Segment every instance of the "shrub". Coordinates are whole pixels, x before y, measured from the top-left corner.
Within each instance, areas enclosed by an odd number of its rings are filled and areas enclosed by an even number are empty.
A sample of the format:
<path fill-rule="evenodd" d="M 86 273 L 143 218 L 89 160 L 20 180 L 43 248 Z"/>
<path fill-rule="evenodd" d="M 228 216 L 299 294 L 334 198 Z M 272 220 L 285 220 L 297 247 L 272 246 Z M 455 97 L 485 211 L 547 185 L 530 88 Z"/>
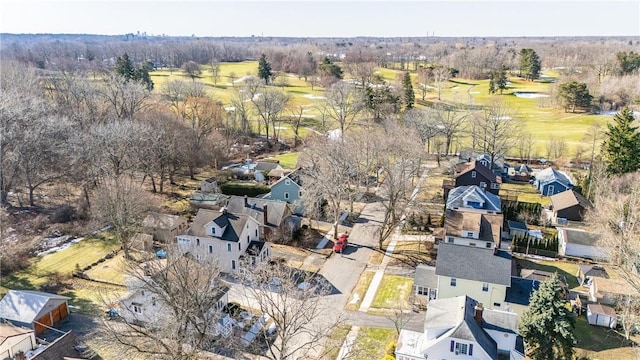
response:
<path fill-rule="evenodd" d="M 53 223 L 66 223 L 72 221 L 76 219 L 76 210 L 71 206 L 67 205 L 63 205 L 57 207 L 53 212 L 50 217 L 50 221 Z"/>
<path fill-rule="evenodd" d="M 393 342 L 388 343 L 385 350 L 387 356 L 391 356 L 395 355 L 396 346 L 396 342 L 395 341 L 391 341 Z"/>
<path fill-rule="evenodd" d="M 271 189 L 267 186 L 258 184 L 251 183 L 229 182 L 220 186 L 220 190 L 222 194 L 229 195 L 233 195 L 242 196 L 246 195 L 249 197 L 256 197 L 256 196 L 268 193 Z"/>

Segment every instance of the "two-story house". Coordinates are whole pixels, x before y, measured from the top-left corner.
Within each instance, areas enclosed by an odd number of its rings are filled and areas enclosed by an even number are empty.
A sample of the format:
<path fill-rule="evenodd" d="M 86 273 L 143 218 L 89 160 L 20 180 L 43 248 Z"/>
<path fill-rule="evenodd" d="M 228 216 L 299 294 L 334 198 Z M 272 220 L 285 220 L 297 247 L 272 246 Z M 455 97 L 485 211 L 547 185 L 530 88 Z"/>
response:
<path fill-rule="evenodd" d="M 469 296 L 483 303 L 487 308 L 504 309 L 507 289 L 511 284 L 512 268 L 512 257 L 510 253 L 496 248 L 492 249 L 444 243 L 439 246 L 434 275 L 437 276 L 437 298 L 442 299 L 465 295 Z"/>
<path fill-rule="evenodd" d="M 301 169 L 297 169 L 283 176 L 270 187 L 270 192 L 263 196 L 264 199 L 273 200 L 279 200 L 291 204 L 293 213 L 297 215 L 302 215 L 304 211 L 304 207 L 301 200 L 303 192 L 301 174 Z"/>
<path fill-rule="evenodd" d="M 401 330 L 397 343 L 395 354 L 396 360 L 453 359 L 508 359 L 519 360 L 525 358 L 525 347 L 523 339 L 518 332 L 519 319 L 517 314 L 508 312 L 488 309 L 481 303 L 468 296 L 458 296 L 453 298 L 433 300 L 429 304 L 425 317 L 424 331 L 418 332 L 406 329 Z"/>
<path fill-rule="evenodd" d="M 495 195 L 498 195 L 502 181 L 502 179 L 499 175 L 495 175 L 490 169 L 476 160 L 470 162 L 456 167 L 456 172 L 453 181 L 444 181 L 443 184 L 445 199 L 448 199 L 449 192 L 456 187 L 472 185 L 477 185 L 483 190 L 485 190 Z"/>
<path fill-rule="evenodd" d="M 503 219 L 501 211 L 501 203 L 499 197 L 482 189 L 475 185 L 457 187 L 451 190 L 447 200 L 445 218 L 444 241 L 449 243 L 490 248 L 494 246 L 500 247 Z"/>
<path fill-rule="evenodd" d="M 536 173 L 535 174 L 535 179 L 534 184 L 540 193 L 545 196 L 550 196 L 572 189 L 573 185 L 569 175 L 561 171 L 549 167 Z"/>
<path fill-rule="evenodd" d="M 272 200 L 261 198 L 253 198 L 237 196 L 230 196 L 226 207 L 228 212 L 235 214 L 241 214 L 246 215 L 258 221 L 260 226 L 259 237 L 262 239 L 278 239 L 291 238 L 292 234 L 299 226 L 301 221 L 301 217 L 293 216 L 291 207 L 287 202 L 276 200 Z"/>
<path fill-rule="evenodd" d="M 182 253 L 191 253 L 197 260 L 216 261 L 222 272 L 230 273 L 238 269 L 240 259 L 247 254 L 251 263 L 261 262 L 270 259 L 270 243 L 260 240 L 260 222 L 247 215 L 230 213 L 224 208 L 219 211 L 200 209 L 190 227 L 185 234 L 177 236 L 178 247 Z"/>

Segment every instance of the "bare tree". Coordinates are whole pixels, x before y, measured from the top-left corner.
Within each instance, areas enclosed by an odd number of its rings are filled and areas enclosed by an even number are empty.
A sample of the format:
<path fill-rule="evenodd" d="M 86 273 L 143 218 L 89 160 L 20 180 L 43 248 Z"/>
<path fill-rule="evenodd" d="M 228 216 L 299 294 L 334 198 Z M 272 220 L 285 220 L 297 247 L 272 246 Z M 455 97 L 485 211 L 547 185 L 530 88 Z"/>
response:
<path fill-rule="evenodd" d="M 251 132 L 250 123 L 250 116 L 251 112 L 250 99 L 251 94 L 243 89 L 241 89 L 233 93 L 230 101 L 233 108 L 233 111 L 236 117 L 240 122 L 240 132 L 246 135 Z"/>
<path fill-rule="evenodd" d="M 238 77 L 236 73 L 234 72 L 230 72 L 228 76 L 229 79 L 233 87 L 235 88 L 235 84 L 236 80 Z"/>
<path fill-rule="evenodd" d="M 452 106 L 439 104 L 434 106 L 431 111 L 436 120 L 439 133 L 445 138 L 444 149 L 445 156 L 449 155 L 452 144 L 459 135 L 464 129 L 469 115 L 466 111 Z"/>
<path fill-rule="evenodd" d="M 259 265 L 242 264 L 237 275 L 242 282 L 249 285 L 243 287 L 244 297 L 250 307 L 256 308 L 273 322 L 274 332 L 270 335 L 266 326 L 261 331 L 260 338 L 263 339 L 266 350 L 262 355 L 269 359 L 276 360 L 308 358 L 321 358 L 326 350 L 323 346 L 335 328 L 343 322 L 342 317 L 332 310 L 332 303 L 322 298 L 332 292 L 332 286 L 322 276 L 297 269 L 279 263 L 271 264 L 266 262 Z"/>
<path fill-rule="evenodd" d="M 139 231 L 142 222 L 148 211 L 152 210 L 155 202 L 148 192 L 143 189 L 141 185 L 128 176 L 115 177 L 105 178 L 99 186 L 94 192 L 94 198 L 92 210 L 96 218 L 110 225 L 112 231 L 115 237 L 121 244 L 126 258 L 130 260 L 131 240 L 134 234 Z"/>
<path fill-rule="evenodd" d="M 437 90 L 438 96 L 438 100 L 441 101 L 441 92 L 442 88 L 446 82 L 450 79 L 451 75 L 450 71 L 447 67 L 443 66 L 439 66 L 433 69 L 433 80 Z"/>
<path fill-rule="evenodd" d="M 296 148 L 300 139 L 300 127 L 304 118 L 303 117 L 306 106 L 298 104 L 299 105 L 292 105 L 289 110 L 291 115 L 291 123 L 294 134 L 294 148 Z"/>
<path fill-rule="evenodd" d="M 216 85 L 220 78 L 220 62 L 216 59 L 212 59 L 210 64 L 214 86 Z"/>
<path fill-rule="evenodd" d="M 640 324 L 640 299 L 631 295 L 622 295 L 616 300 L 618 318 L 623 329 L 624 335 L 626 340 L 629 340 L 633 331 L 635 331 Z"/>
<path fill-rule="evenodd" d="M 130 302 L 118 299 L 121 314 L 120 321 L 105 320 L 101 335 L 125 357 L 141 356 L 162 359 L 199 359 L 203 357 L 203 352 L 216 350 L 222 346 L 231 348 L 233 338 L 223 336 L 219 325 L 227 315 L 221 311 L 228 287 L 222 282 L 219 270 L 214 261 L 197 261 L 189 255 L 181 256 L 170 247 L 166 261 L 153 260 L 140 263 L 129 262 L 126 269 L 128 277 L 129 296 L 146 299 L 144 311 L 136 312 Z M 105 295 L 106 306 L 113 306 L 114 302 Z"/>
<path fill-rule="evenodd" d="M 273 88 L 260 85 L 256 87 L 250 84 L 244 88 L 248 92 L 251 101 L 255 107 L 257 113 L 264 123 L 266 131 L 266 140 L 268 145 L 270 145 L 269 128 L 271 125 L 273 129 L 274 140 L 278 142 L 277 133 L 277 123 L 281 120 L 280 117 L 282 113 L 286 108 L 291 98 L 289 94 L 280 89 Z"/>
<path fill-rule="evenodd" d="M 201 74 L 201 70 L 199 64 L 193 61 L 189 61 L 184 64 L 183 63 L 182 69 L 188 77 L 189 76 L 192 80 L 193 81 L 195 81 L 195 78 Z"/>
<path fill-rule="evenodd" d="M 102 88 L 100 92 L 111 108 L 111 112 L 116 119 L 132 119 L 149 105 L 147 100 L 151 94 L 146 90 L 143 85 L 138 82 L 132 81 L 128 81 L 124 78 L 119 76 L 112 76 L 107 81 Z"/>
<path fill-rule="evenodd" d="M 335 121 L 340 125 L 341 135 L 344 135 L 345 131 L 351 126 L 356 117 L 364 108 L 364 102 L 362 92 L 346 82 L 336 82 L 325 94 L 325 98 L 323 102 L 327 111 L 327 116 Z"/>
<path fill-rule="evenodd" d="M 494 101 L 486 107 L 480 115 L 475 118 L 478 123 L 474 129 L 473 137 L 477 139 L 481 151 L 489 155 L 493 164 L 497 155 L 504 154 L 514 146 L 521 130 L 521 125 L 516 116 L 515 112 L 508 108 L 506 103 L 499 101 Z"/>
<path fill-rule="evenodd" d="M 430 84 L 434 82 L 433 68 L 427 67 L 420 67 L 417 72 L 416 84 L 422 99 L 424 101 L 428 92 L 429 88 L 431 88 Z"/>
<path fill-rule="evenodd" d="M 518 137 L 516 142 L 519 156 L 522 161 L 526 160 L 527 164 L 531 159 L 533 144 L 533 137 L 531 133 L 521 132 Z"/>

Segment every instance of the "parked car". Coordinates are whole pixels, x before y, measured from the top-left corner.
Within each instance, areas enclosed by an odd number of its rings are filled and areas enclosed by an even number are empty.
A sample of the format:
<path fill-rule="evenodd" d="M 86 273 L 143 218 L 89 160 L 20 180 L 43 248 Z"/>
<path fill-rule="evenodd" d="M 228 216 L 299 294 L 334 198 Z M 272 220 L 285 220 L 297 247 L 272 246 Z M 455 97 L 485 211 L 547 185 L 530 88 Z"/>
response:
<path fill-rule="evenodd" d="M 342 253 L 344 250 L 348 245 L 348 234 L 340 234 L 333 247 L 334 252 L 338 253 Z"/>

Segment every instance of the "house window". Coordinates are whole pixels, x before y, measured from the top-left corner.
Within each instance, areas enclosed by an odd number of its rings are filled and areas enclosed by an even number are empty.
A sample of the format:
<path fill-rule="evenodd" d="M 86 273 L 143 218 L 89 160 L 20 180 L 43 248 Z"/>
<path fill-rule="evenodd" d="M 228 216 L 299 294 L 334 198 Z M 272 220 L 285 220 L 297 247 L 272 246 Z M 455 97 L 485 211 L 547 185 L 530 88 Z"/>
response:
<path fill-rule="evenodd" d="M 258 229 L 255 229 L 255 236 L 258 237 Z"/>
<path fill-rule="evenodd" d="M 457 279 L 455 278 L 451 278 L 450 282 L 450 286 L 452 287 L 456 287 Z"/>
<path fill-rule="evenodd" d="M 216 234 L 216 230 L 215 227 L 212 227 L 211 232 L 212 235 L 215 235 Z"/>
<path fill-rule="evenodd" d="M 548 188 L 547 195 L 552 195 L 556 194 L 554 192 L 554 185 L 549 185 Z"/>
<path fill-rule="evenodd" d="M 287 199 L 289 199 L 289 193 L 287 192 L 284 193 L 284 198 Z"/>
<path fill-rule="evenodd" d="M 485 282 L 486 283 L 483 283 L 482 287 L 482 291 L 484 292 L 488 292 L 489 286 L 489 284 Z"/>
<path fill-rule="evenodd" d="M 285 185 L 290 185 L 290 180 L 289 179 L 285 179 Z"/>
<path fill-rule="evenodd" d="M 190 239 L 182 238 L 178 238 L 178 244 L 181 245 L 188 245 L 190 243 Z"/>
<path fill-rule="evenodd" d="M 251 256 L 251 265 L 256 265 L 256 258 L 255 256 Z"/>
<path fill-rule="evenodd" d="M 235 270 L 236 268 L 236 262 L 237 261 L 233 260 L 231 262 L 232 269 Z"/>
<path fill-rule="evenodd" d="M 486 244 L 486 248 L 491 248 L 492 243 L 491 242 L 487 242 Z"/>
<path fill-rule="evenodd" d="M 227 247 L 228 252 L 231 252 L 232 251 L 231 246 L 230 242 L 229 244 L 228 242 Z"/>
<path fill-rule="evenodd" d="M 477 175 L 476 171 L 472 171 L 471 173 L 471 177 L 474 178 L 476 178 Z"/>
<path fill-rule="evenodd" d="M 196 240 L 196 245 L 199 246 L 200 246 L 200 240 L 198 237 Z"/>
<path fill-rule="evenodd" d="M 416 289 L 416 294 L 420 295 L 424 295 L 425 296 L 429 294 L 429 288 L 421 287 L 422 286 L 417 286 Z"/>
<path fill-rule="evenodd" d="M 468 344 L 455 342 L 454 340 L 451 340 L 450 346 L 450 350 L 451 352 L 455 352 L 456 355 L 468 355 L 472 356 L 472 354 L 473 344 Z"/>
<path fill-rule="evenodd" d="M 213 246 L 211 245 L 208 246 L 209 252 L 209 253 L 213 253 Z"/>
<path fill-rule="evenodd" d="M 487 185 L 486 186 L 486 182 L 480 182 L 479 187 L 483 190 L 485 190 Z"/>
<path fill-rule="evenodd" d="M 502 305 L 499 303 L 495 303 L 494 301 L 493 306 L 495 307 L 499 307 Z"/>
<path fill-rule="evenodd" d="M 469 237 L 474 237 L 474 233 L 472 232 L 466 232 L 466 235 L 464 236 Z"/>
<path fill-rule="evenodd" d="M 239 241 L 238 246 L 238 250 L 241 251 L 241 244 Z"/>
<path fill-rule="evenodd" d="M 448 237 L 447 241 L 448 243 L 452 243 L 454 242 L 454 238 L 452 237 Z"/>
<path fill-rule="evenodd" d="M 497 183 L 492 183 L 491 185 L 491 189 L 499 189 L 499 184 Z"/>
<path fill-rule="evenodd" d="M 247 244 L 248 244 L 250 240 L 250 236 L 248 234 L 247 236 Z M 256 232 L 257 234 L 257 229 Z"/>
<path fill-rule="evenodd" d="M 133 306 L 133 311 L 138 314 L 142 314 L 143 312 L 142 305 L 140 304 L 134 303 Z"/>
<path fill-rule="evenodd" d="M 476 244 L 477 243 L 469 243 L 469 246 L 474 246 L 475 248 Z"/>

